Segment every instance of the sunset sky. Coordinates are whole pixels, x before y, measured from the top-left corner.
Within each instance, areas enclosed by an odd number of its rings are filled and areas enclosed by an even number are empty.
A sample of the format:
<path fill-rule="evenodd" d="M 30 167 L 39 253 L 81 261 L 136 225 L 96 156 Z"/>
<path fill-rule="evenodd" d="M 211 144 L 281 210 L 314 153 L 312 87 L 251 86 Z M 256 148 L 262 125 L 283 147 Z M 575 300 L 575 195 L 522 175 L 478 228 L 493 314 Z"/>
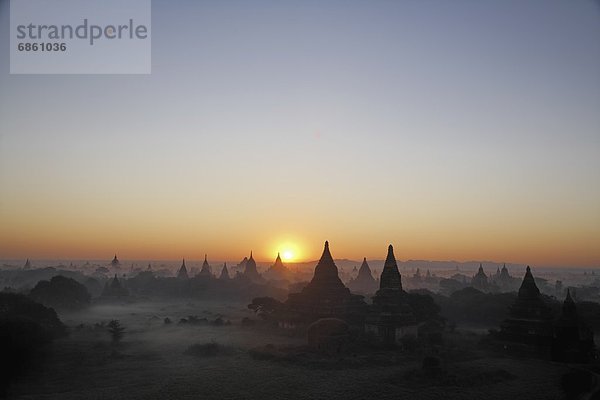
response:
<path fill-rule="evenodd" d="M 201 259 L 206 252 L 214 259 L 238 260 L 253 250 L 257 260 L 272 260 L 278 251 L 291 250 L 298 261 L 317 259 L 327 239 L 335 258 L 385 258 L 388 243 L 393 243 L 398 259 L 487 260 L 526 263 L 531 265 L 600 267 L 600 3 L 591 0 L 487 1 L 156 1 L 152 3 L 152 75 L 10 75 L 8 57 L 9 1 L 0 2 L 0 258 L 110 259 L 115 252 L 123 259 Z"/>

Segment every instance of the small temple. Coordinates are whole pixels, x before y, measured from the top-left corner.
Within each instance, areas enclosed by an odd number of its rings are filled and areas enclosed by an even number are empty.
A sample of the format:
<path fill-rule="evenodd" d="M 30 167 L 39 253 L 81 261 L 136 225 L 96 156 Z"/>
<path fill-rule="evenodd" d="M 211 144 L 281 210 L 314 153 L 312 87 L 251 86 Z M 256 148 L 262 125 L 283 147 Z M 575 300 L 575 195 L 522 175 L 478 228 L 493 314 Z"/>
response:
<path fill-rule="evenodd" d="M 199 273 L 199 276 L 212 277 L 212 269 L 207 260 L 207 256 L 205 253 L 205 256 L 201 269 Z"/>
<path fill-rule="evenodd" d="M 226 263 L 224 263 L 224 264 L 219 277 L 220 280 L 229 280 L 230 278 Z"/>
<path fill-rule="evenodd" d="M 371 311 L 367 317 L 365 324 L 365 331 L 375 334 L 380 340 L 387 344 L 392 344 L 397 343 L 405 334 L 415 334 L 417 329 L 416 322 L 412 309 L 406 302 L 406 294 L 402 287 L 401 277 L 393 251 L 393 246 L 390 244 L 382 273 L 381 274 L 379 290 L 375 294 Z"/>
<path fill-rule="evenodd" d="M 272 280 L 291 280 L 291 273 L 289 269 L 284 265 L 282 261 L 279 252 L 274 263 L 263 275 L 264 278 Z"/>
<path fill-rule="evenodd" d="M 366 306 L 362 296 L 351 294 L 350 290 L 343 284 L 338 275 L 338 269 L 334 262 L 329 249 L 329 244 L 326 240 L 322 255 L 315 268 L 312 280 L 304 287 L 300 293 L 290 293 L 285 304 L 287 311 L 280 317 L 279 326 L 287 328 L 293 328 L 299 325 L 308 324 L 322 318 L 339 318 L 349 323 L 355 322 L 362 323 Z"/>
<path fill-rule="evenodd" d="M 185 259 L 183 259 L 182 264 L 177 274 L 177 278 L 183 280 L 187 280 L 189 277 L 187 269 L 185 263 Z"/>
<path fill-rule="evenodd" d="M 252 251 L 251 250 L 250 257 L 246 260 L 243 276 L 251 281 L 256 282 L 262 281 L 262 278 L 257 269 L 256 263 L 253 257 Z"/>
<path fill-rule="evenodd" d="M 129 292 L 120 282 L 116 273 L 113 279 L 105 283 L 103 290 L 101 294 L 102 297 L 121 297 L 128 296 Z"/>
<path fill-rule="evenodd" d="M 480 264 L 478 271 L 473 277 L 471 282 L 471 286 L 474 288 L 484 292 L 489 290 L 489 285 L 488 278 L 483 269 L 482 264 Z"/>
<path fill-rule="evenodd" d="M 378 288 L 378 282 L 373 276 L 365 256 L 356 277 L 348 282 L 348 286 L 351 291 L 359 293 L 370 294 L 374 293 Z"/>
<path fill-rule="evenodd" d="M 502 269 L 497 272 L 494 278 L 494 283 L 498 288 L 502 292 L 512 291 L 515 290 L 518 284 L 518 280 L 511 276 L 505 264 L 504 263 Z"/>
<path fill-rule="evenodd" d="M 31 264 L 29 259 L 27 259 L 25 263 L 23 268 L 26 269 L 27 269 L 31 268 Z"/>
<path fill-rule="evenodd" d="M 116 254 L 115 253 L 113 260 L 111 261 L 111 265 L 112 267 L 116 267 L 120 266 L 120 263 L 118 259 Z"/>

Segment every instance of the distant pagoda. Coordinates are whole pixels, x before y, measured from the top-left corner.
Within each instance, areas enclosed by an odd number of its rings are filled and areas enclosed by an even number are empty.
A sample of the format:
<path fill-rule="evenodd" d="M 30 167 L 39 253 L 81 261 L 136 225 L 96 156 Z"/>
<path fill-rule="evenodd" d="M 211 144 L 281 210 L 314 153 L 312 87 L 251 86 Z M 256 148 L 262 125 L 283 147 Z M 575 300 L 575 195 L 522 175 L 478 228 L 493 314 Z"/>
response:
<path fill-rule="evenodd" d="M 358 274 L 355 279 L 353 279 L 348 282 L 348 286 L 353 292 L 362 293 L 368 294 L 373 293 L 377 290 L 378 285 L 377 280 L 375 280 L 373 276 L 370 268 L 365 257 L 358 271 Z"/>
<path fill-rule="evenodd" d="M 406 301 L 406 294 L 402 287 L 401 277 L 393 251 L 393 247 L 390 243 L 380 280 L 380 287 L 373 298 L 373 304 L 372 309 L 367 318 L 365 325 L 365 331 L 375 333 L 384 343 L 391 344 L 395 343 L 403 336 L 408 333 L 415 334 L 415 318 L 412 310 Z"/>
<path fill-rule="evenodd" d="M 207 260 L 207 256 L 205 253 L 205 257 L 200 271 L 199 276 L 210 277 L 212 277 L 212 269 Z"/>
<path fill-rule="evenodd" d="M 489 287 L 489 284 L 487 276 L 484 271 L 481 262 L 478 271 L 473 277 L 471 282 L 471 286 L 481 291 L 488 291 Z"/>
<path fill-rule="evenodd" d="M 31 268 L 31 264 L 29 259 L 27 257 L 27 259 L 25 263 L 23 268 L 25 269 L 29 269 Z"/>
<path fill-rule="evenodd" d="M 514 304 L 509 310 L 509 317 L 503 322 L 499 333 L 499 337 L 512 342 L 541 347 L 549 346 L 553 335 L 552 318 L 552 311 L 543 300 L 529 266 L 527 266 L 525 275 L 518 292 L 518 296 Z"/>
<path fill-rule="evenodd" d="M 224 263 L 223 268 L 222 267 L 221 273 L 219 277 L 220 280 L 229 280 L 230 278 L 226 263 Z"/>
<path fill-rule="evenodd" d="M 494 282 L 502 292 L 512 291 L 515 290 L 518 284 L 518 280 L 510 275 L 505 263 L 502 268 L 495 278 Z"/>
<path fill-rule="evenodd" d="M 262 281 L 262 278 L 258 272 L 257 269 L 256 263 L 253 257 L 252 250 L 249 258 L 245 264 L 244 277 L 250 280 L 250 281 L 257 282 Z"/>
<path fill-rule="evenodd" d="M 182 264 L 179 270 L 178 269 L 177 277 L 178 279 L 185 280 L 189 279 L 188 272 L 185 263 L 185 259 L 183 259 Z"/>
<path fill-rule="evenodd" d="M 288 280 L 291 278 L 291 274 L 288 268 L 284 265 L 282 261 L 279 252 L 273 265 L 263 274 L 264 278 L 272 280 Z"/>
<path fill-rule="evenodd" d="M 103 289 L 101 296 L 104 297 L 124 297 L 129 295 L 129 292 L 127 288 L 123 287 L 118 278 L 116 273 L 113 279 L 106 282 Z"/>
<path fill-rule="evenodd" d="M 338 275 L 338 270 L 331 255 L 328 242 L 326 240 L 323 253 L 314 271 L 314 275 L 310 283 L 302 289 L 300 293 L 290 293 L 285 304 L 288 310 L 280 324 L 286 327 L 293 327 L 298 324 L 309 323 L 321 318 L 335 317 L 343 319 L 350 323 L 362 321 L 366 307 L 363 296 L 353 295 L 348 288 L 344 286 Z"/>
<path fill-rule="evenodd" d="M 115 253 L 113 260 L 111 262 L 111 266 L 114 267 L 119 267 L 120 265 L 120 261 L 118 259 L 116 254 Z"/>

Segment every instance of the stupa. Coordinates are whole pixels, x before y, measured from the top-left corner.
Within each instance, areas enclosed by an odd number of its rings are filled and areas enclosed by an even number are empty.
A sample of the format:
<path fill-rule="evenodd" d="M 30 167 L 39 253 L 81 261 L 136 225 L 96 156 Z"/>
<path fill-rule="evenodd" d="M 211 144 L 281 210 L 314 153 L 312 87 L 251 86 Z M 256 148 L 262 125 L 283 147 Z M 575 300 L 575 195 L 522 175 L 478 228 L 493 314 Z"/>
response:
<path fill-rule="evenodd" d="M 351 294 L 350 290 L 343 284 L 338 275 L 338 269 L 334 262 L 329 249 L 329 244 L 326 240 L 322 255 L 315 268 L 313 277 L 309 284 L 303 288 L 301 292 L 290 294 L 285 304 L 287 311 L 282 317 L 284 326 L 295 326 L 299 324 L 308 324 L 320 318 L 327 318 L 332 317 L 342 319 L 349 323 L 362 323 L 366 307 L 363 296 Z"/>
<path fill-rule="evenodd" d="M 473 277 L 471 282 L 471 286 L 481 291 L 488 291 L 489 287 L 488 279 L 483 269 L 482 264 L 480 264 L 478 271 Z"/>
<path fill-rule="evenodd" d="M 279 252 L 274 263 L 263 275 L 264 278 L 272 280 L 288 280 L 291 278 L 291 274 L 288 268 L 284 265 L 282 261 Z"/>
<path fill-rule="evenodd" d="M 377 282 L 372 275 L 371 270 L 369 266 L 365 256 L 358 272 L 358 274 L 355 279 L 353 279 L 348 282 L 348 286 L 351 291 L 358 293 L 372 294 L 377 290 L 378 286 Z"/>
<path fill-rule="evenodd" d="M 205 253 L 205 256 L 201 269 L 199 273 L 199 276 L 212 277 L 212 269 L 208 262 L 207 261 L 207 256 Z"/>
<path fill-rule="evenodd" d="M 116 254 L 115 253 L 113 260 L 111 261 L 111 265 L 112 267 L 116 267 L 120 266 L 120 263 L 118 259 Z"/>
<path fill-rule="evenodd" d="M 185 259 L 183 259 L 182 264 L 177 274 L 177 278 L 182 280 L 186 280 L 189 278 L 187 270 L 185 263 Z"/>
<path fill-rule="evenodd" d="M 223 268 L 222 267 L 221 273 L 219 277 L 220 280 L 229 280 L 230 278 L 226 263 L 224 263 Z"/>
<path fill-rule="evenodd" d="M 257 269 L 256 263 L 253 257 L 252 251 L 251 250 L 250 256 L 245 264 L 245 268 L 243 276 L 248 279 L 254 282 L 258 282 L 262 281 L 262 278 L 258 272 Z"/>
<path fill-rule="evenodd" d="M 576 304 L 571 296 L 570 292 L 567 288 L 567 294 L 563 303 L 562 312 L 560 316 L 554 324 L 554 335 L 552 347 L 552 358 L 557 361 L 582 363 L 587 362 L 593 357 L 594 349 L 594 333 L 590 327 L 578 316 Z"/>
<path fill-rule="evenodd" d="M 119 297 L 128 296 L 129 292 L 126 288 L 122 286 L 116 274 L 112 280 L 106 282 L 103 291 L 101 295 L 103 297 Z"/>
<path fill-rule="evenodd" d="M 373 306 L 366 320 L 365 331 L 373 333 L 383 342 L 388 344 L 397 343 L 405 334 L 416 334 L 416 321 L 412 309 L 406 302 L 406 294 L 402 287 L 401 277 L 393 251 L 393 247 L 390 243 L 380 280 L 380 287 L 373 298 Z"/>
<path fill-rule="evenodd" d="M 553 335 L 552 322 L 552 313 L 550 308 L 544 303 L 529 266 L 527 266 L 525 275 L 519 289 L 518 296 L 514 304 L 509 311 L 509 317 L 502 323 L 499 335 L 501 338 L 513 342 L 544 347 L 549 345 Z"/>

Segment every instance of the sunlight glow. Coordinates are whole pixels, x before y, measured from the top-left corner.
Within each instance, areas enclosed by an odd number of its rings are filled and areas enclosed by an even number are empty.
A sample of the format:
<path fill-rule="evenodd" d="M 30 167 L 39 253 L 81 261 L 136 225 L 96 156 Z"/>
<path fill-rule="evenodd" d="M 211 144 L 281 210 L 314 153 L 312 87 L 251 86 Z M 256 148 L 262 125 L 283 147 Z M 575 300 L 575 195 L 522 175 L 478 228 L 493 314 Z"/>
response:
<path fill-rule="evenodd" d="M 292 251 L 288 250 L 284 250 L 281 254 L 282 259 L 285 261 L 290 261 L 294 259 L 294 255 Z"/>

